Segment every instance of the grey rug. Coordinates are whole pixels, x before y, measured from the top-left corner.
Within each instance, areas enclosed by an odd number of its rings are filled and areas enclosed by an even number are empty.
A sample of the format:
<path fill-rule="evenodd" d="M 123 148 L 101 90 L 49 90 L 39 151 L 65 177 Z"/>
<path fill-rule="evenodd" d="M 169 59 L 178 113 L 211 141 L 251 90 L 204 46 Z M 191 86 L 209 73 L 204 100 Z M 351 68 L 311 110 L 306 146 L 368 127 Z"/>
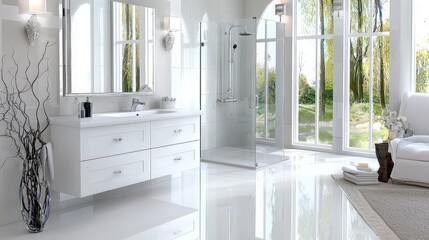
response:
<path fill-rule="evenodd" d="M 377 185 L 363 186 L 358 186 L 343 179 L 342 175 L 331 175 L 335 180 L 345 193 L 352 204 L 378 237 L 381 239 L 411 239 L 415 240 L 422 239 L 429 239 L 429 189 L 405 185 L 401 185 L 381 183 Z"/>

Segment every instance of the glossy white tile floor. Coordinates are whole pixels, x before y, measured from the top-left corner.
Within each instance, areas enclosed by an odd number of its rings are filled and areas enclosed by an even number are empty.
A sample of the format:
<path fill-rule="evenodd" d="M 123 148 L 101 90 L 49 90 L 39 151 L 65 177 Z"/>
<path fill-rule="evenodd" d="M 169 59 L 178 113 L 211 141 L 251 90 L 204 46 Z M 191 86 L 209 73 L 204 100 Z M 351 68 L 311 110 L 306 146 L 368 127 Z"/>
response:
<path fill-rule="evenodd" d="M 201 164 L 201 186 L 199 182 L 200 176 L 198 168 L 172 180 L 154 184 L 143 189 L 133 188 L 133 191 L 122 191 L 121 195 L 101 199 L 88 204 L 52 214 L 44 232 L 39 234 L 27 234 L 23 223 L 16 223 L 0 228 L 0 239 L 50 240 L 65 239 L 143 239 L 190 239 L 226 240 L 271 239 L 277 240 L 290 239 L 378 239 L 354 209 L 331 177 L 331 173 L 340 173 L 342 165 L 360 161 L 369 161 L 374 168 L 378 167 L 377 160 L 320 153 L 297 151 L 287 151 L 290 160 L 257 171 L 207 163 Z"/>
<path fill-rule="evenodd" d="M 247 149 L 243 148 L 231 147 L 222 147 L 203 151 L 202 156 L 202 160 L 214 163 L 220 163 L 232 166 L 240 166 L 254 169 L 257 162 L 259 167 L 263 167 L 286 160 L 288 156 L 282 156 L 281 151 L 273 154 L 271 153 L 263 153 L 260 149 L 256 150 Z"/>
<path fill-rule="evenodd" d="M 203 164 L 202 185 L 202 218 L 204 222 L 202 226 L 206 239 L 330 239 L 378 239 L 355 210 L 332 178 L 331 173 L 341 173 L 341 166 L 362 161 L 370 162 L 371 167 L 378 168 L 378 164 L 375 159 L 367 159 L 329 154 L 299 151 L 288 151 L 286 155 L 290 157 L 290 160 L 258 171 L 254 171 L 212 164 Z"/>

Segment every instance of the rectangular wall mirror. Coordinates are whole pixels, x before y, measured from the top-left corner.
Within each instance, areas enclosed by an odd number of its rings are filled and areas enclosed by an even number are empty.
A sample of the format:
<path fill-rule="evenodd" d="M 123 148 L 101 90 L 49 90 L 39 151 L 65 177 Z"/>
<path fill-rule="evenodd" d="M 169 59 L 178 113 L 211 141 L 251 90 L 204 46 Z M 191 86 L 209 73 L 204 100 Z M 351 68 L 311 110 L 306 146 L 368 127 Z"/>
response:
<path fill-rule="evenodd" d="M 64 0 L 64 6 L 68 6 L 65 10 L 63 19 L 62 48 L 64 67 L 62 90 L 63 95 L 120 94 L 153 94 L 155 89 L 154 57 L 155 31 L 155 9 L 129 3 L 125 0 Z"/>

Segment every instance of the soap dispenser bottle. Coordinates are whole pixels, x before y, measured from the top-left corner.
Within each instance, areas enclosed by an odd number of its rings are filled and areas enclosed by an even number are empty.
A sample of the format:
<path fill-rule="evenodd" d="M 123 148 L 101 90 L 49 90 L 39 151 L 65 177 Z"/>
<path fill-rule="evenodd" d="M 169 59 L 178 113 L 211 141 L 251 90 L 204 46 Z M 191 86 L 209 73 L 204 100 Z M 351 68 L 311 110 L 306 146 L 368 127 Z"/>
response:
<path fill-rule="evenodd" d="M 85 118 L 86 116 L 85 117 L 85 112 L 84 103 L 80 103 L 79 106 L 80 106 L 79 117 L 80 118 Z"/>
<path fill-rule="evenodd" d="M 92 104 L 89 100 L 89 97 L 87 97 L 86 102 L 83 103 L 85 111 L 85 117 L 87 117 L 85 118 L 92 117 L 92 113 L 93 109 Z"/>

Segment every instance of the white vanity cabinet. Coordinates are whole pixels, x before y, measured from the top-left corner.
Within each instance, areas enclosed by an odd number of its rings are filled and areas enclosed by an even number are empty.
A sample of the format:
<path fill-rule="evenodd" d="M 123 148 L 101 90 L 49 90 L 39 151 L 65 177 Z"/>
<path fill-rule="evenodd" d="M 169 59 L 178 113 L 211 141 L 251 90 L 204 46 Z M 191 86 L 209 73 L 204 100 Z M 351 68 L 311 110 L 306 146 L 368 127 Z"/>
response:
<path fill-rule="evenodd" d="M 54 177 L 51 184 L 54 190 L 79 197 L 83 197 L 169 175 L 198 167 L 200 162 L 200 113 L 178 112 L 177 113 L 159 114 L 152 116 L 120 118 L 95 116 L 87 119 L 79 119 L 71 117 L 65 117 L 51 118 L 51 139 L 53 147 Z"/>

